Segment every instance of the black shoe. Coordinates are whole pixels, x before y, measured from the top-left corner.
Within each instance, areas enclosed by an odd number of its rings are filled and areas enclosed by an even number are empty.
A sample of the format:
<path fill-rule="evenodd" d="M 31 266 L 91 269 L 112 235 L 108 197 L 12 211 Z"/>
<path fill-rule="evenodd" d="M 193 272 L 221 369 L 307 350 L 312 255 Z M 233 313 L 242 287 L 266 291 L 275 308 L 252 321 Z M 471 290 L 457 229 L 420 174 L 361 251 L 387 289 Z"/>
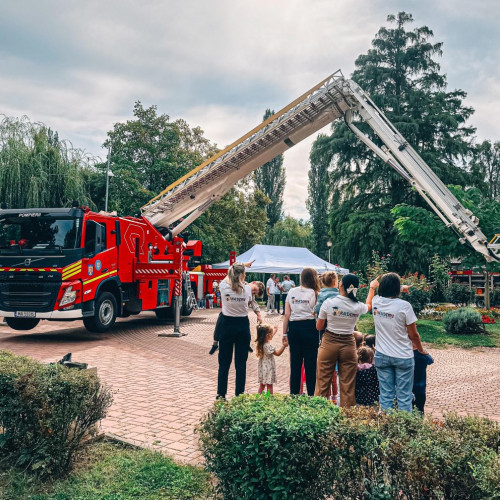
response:
<path fill-rule="evenodd" d="M 213 355 L 217 350 L 219 346 L 217 345 L 219 344 L 213 344 L 209 352 L 210 355 Z"/>
<path fill-rule="evenodd" d="M 252 348 L 249 346 L 248 349 L 248 351 L 252 353 L 253 352 L 254 352 Z"/>
<path fill-rule="evenodd" d="M 215 401 L 226 401 L 226 397 L 225 396 L 217 395 L 215 399 L 217 400 Z"/>

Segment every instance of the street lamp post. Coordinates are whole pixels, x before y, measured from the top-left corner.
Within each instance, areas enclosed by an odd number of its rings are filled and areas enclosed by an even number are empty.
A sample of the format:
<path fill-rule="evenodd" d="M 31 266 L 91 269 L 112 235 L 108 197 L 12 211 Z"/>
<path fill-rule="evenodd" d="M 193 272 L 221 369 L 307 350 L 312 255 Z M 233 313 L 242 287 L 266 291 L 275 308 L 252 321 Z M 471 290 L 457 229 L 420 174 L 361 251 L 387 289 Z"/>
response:
<path fill-rule="evenodd" d="M 332 241 L 330 240 L 328 240 L 326 244 L 327 244 L 328 250 L 328 262 L 331 263 L 331 253 Z"/>
<path fill-rule="evenodd" d="M 105 212 L 109 211 L 108 210 L 108 201 L 109 185 L 109 181 L 110 177 L 113 177 L 114 175 L 110 169 L 111 145 L 108 150 L 108 157 L 106 175 L 106 182 L 105 203 Z"/>

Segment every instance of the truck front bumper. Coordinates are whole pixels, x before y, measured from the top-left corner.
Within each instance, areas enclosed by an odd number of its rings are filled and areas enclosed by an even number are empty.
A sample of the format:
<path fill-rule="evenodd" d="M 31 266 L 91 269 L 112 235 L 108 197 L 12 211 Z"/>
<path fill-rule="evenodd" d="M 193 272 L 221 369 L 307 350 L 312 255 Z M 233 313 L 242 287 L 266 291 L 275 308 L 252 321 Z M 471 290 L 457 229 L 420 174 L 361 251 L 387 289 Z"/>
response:
<path fill-rule="evenodd" d="M 59 320 L 78 319 L 83 317 L 82 310 L 81 308 L 68 310 L 60 310 L 45 312 L 35 312 L 35 314 L 32 318 L 40 319 Z M 22 317 L 27 318 L 27 316 L 17 316 L 15 312 L 11 311 L 6 311 L 0 310 L 0 317 Z"/>

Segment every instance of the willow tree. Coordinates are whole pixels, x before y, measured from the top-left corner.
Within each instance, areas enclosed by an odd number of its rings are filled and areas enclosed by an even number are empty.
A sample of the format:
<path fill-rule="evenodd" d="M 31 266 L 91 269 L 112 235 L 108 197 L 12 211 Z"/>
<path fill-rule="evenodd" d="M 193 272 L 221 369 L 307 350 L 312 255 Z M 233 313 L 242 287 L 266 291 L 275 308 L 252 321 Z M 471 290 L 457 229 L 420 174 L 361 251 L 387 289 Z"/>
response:
<path fill-rule="evenodd" d="M 469 185 L 474 184 L 465 167 L 466 159 L 471 155 L 473 128 L 465 124 L 474 111 L 462 104 L 466 94 L 462 90 L 446 91 L 446 76 L 440 73 L 440 67 L 436 59 L 442 54 L 442 43 L 432 43 L 433 32 L 426 26 L 408 29 L 413 20 L 411 14 L 402 12 L 387 17 L 389 26 L 380 29 L 372 42 L 372 49 L 357 58 L 352 79 L 362 87 L 430 166 L 446 184 Z M 321 160 L 330 165 L 330 192 L 331 200 L 330 223 L 334 253 L 344 265 L 351 267 L 369 260 L 373 249 L 392 254 L 392 263 L 400 270 L 425 270 L 429 259 L 435 250 L 425 251 L 417 244 L 409 245 L 398 238 L 391 209 L 400 203 L 424 207 L 425 203 L 406 181 L 380 160 L 354 136 L 343 122 L 335 121 L 329 141 L 329 157 Z M 358 127 L 373 138 L 373 133 L 366 124 L 360 123 Z"/>
<path fill-rule="evenodd" d="M 72 148 L 68 142 L 59 140 L 58 134 L 40 123 L 34 123 L 25 117 L 20 119 L 5 117 L 0 121 L 0 201 L 6 203 L 8 207 L 15 208 L 42 207 L 58 207 L 70 205 L 73 200 L 78 200 L 82 203 L 91 204 L 84 182 L 92 160 L 81 150 Z"/>

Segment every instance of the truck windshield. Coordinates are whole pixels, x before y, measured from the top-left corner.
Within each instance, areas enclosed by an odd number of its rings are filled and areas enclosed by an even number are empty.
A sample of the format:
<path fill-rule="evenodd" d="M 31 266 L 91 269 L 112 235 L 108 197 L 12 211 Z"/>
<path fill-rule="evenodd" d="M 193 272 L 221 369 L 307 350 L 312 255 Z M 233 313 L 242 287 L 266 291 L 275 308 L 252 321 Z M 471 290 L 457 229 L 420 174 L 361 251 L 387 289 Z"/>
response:
<path fill-rule="evenodd" d="M 0 218 L 0 254 L 21 254 L 25 253 L 46 254 L 60 253 L 65 249 L 80 248 L 81 232 L 81 218 L 56 218 L 48 215 L 36 216 L 28 216 L 18 214 L 4 216 Z"/>

